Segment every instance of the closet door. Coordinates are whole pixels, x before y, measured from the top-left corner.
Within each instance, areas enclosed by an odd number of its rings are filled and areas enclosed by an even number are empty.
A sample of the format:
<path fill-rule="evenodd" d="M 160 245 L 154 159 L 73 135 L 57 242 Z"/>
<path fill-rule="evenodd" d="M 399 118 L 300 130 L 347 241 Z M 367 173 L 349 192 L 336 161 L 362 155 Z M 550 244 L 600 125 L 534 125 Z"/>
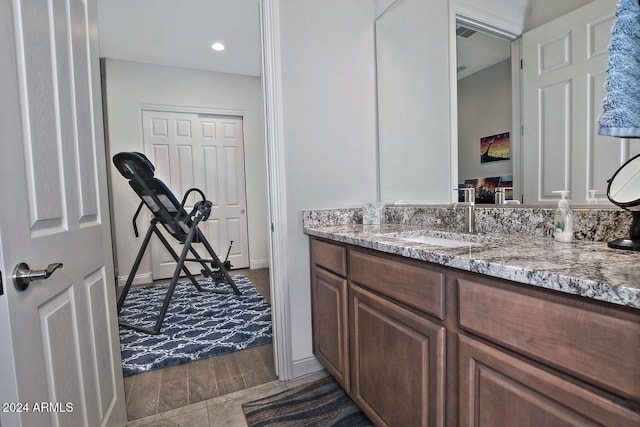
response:
<path fill-rule="evenodd" d="M 189 189 L 195 187 L 201 189 L 213 204 L 211 215 L 200 227 L 220 258 L 225 259 L 230 241 L 234 241 L 228 256 L 234 268 L 249 268 L 248 232 L 246 209 L 247 205 L 245 180 L 243 118 L 239 116 L 200 113 L 187 111 L 142 110 L 145 153 L 155 165 L 157 177 L 163 181 L 180 200 Z M 171 277 L 174 272 L 176 263 L 168 252 L 157 239 L 153 239 L 151 246 L 152 274 L 154 280 Z M 185 205 L 188 212 L 201 197 L 196 193 L 192 193 Z M 175 240 L 169 239 L 178 254 L 183 249 Z M 196 263 L 193 270 L 197 272 L 201 269 Z"/>

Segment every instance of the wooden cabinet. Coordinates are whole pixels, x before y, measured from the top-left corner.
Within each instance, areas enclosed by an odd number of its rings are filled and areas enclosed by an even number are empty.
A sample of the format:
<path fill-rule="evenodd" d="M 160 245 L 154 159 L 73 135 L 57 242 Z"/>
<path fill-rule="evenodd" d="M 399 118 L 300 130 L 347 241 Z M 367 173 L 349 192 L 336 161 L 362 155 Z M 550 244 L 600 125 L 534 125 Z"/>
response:
<path fill-rule="evenodd" d="M 312 258 L 311 271 L 313 352 L 327 370 L 348 393 L 350 389 L 349 348 L 348 323 L 348 299 L 346 273 L 346 248 L 316 240 L 311 240 L 311 254 Z"/>
<path fill-rule="evenodd" d="M 350 320 L 352 387 L 352 398 L 377 426 L 434 426 L 443 425 L 445 387 L 444 378 L 444 327 L 363 288 L 351 284 L 350 289 Z"/>
<path fill-rule="evenodd" d="M 460 418 L 460 426 L 552 426 L 556 427 L 571 426 L 577 427 L 594 426 L 621 426 L 636 427 L 640 425 L 640 415 L 619 404 L 613 396 L 607 396 L 547 370 L 520 357 L 516 357 L 478 340 L 461 334 L 459 344 Z"/>
<path fill-rule="evenodd" d="M 339 245 L 311 238 L 314 351 L 317 357 L 377 426 L 587 426 L 591 425 L 640 426 L 640 311 L 570 295 L 346 245 Z"/>
<path fill-rule="evenodd" d="M 385 258 L 374 253 L 349 249 L 349 297 L 350 349 L 352 376 L 352 397 L 372 420 L 379 426 L 433 426 L 444 425 L 445 385 L 445 329 L 441 322 L 445 315 L 445 277 L 441 270 L 430 267 L 425 263 L 395 258 Z"/>
<path fill-rule="evenodd" d="M 640 323 L 638 316 L 626 315 L 624 311 L 601 305 L 583 303 L 562 295 L 552 296 L 548 293 L 507 287 L 496 281 L 474 277 L 458 279 L 460 315 L 460 328 L 551 367 L 640 404 Z"/>
<path fill-rule="evenodd" d="M 390 259 L 371 253 L 353 250 L 349 252 L 350 272 L 350 278 L 352 282 L 357 283 L 382 294 L 398 302 L 442 320 L 445 316 L 445 274 L 441 269 L 429 268 L 427 263 L 406 260 Z"/>
<path fill-rule="evenodd" d="M 631 311 L 555 293 L 532 289 L 498 280 L 466 275 L 458 279 L 459 305 L 459 343 L 460 425 L 525 426 L 640 426 L 640 363 L 640 315 Z"/>
<path fill-rule="evenodd" d="M 443 426 L 445 409 L 445 327 L 437 321 L 444 318 L 444 275 L 442 271 L 430 270 L 425 263 L 384 259 L 372 253 L 350 250 L 348 256 L 350 269 L 347 273 L 346 247 L 315 239 L 311 239 L 311 251 L 313 346 L 316 357 L 376 424 L 382 426 Z"/>

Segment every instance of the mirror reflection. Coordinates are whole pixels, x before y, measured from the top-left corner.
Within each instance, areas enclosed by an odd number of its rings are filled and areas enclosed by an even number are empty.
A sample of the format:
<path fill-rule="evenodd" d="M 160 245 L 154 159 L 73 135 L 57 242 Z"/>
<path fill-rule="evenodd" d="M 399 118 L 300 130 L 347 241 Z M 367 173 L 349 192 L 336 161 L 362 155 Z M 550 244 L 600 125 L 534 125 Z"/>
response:
<path fill-rule="evenodd" d="M 378 121 L 379 175 L 380 198 L 382 202 L 441 203 L 450 199 L 457 181 L 452 160 L 454 156 L 451 150 L 451 97 L 449 84 L 451 72 L 449 61 L 449 23 L 446 18 L 449 12 L 447 2 L 434 2 L 423 0 L 397 0 L 376 20 L 376 38 Z"/>
<path fill-rule="evenodd" d="M 505 200 L 513 200 L 513 167 L 511 146 L 512 120 L 511 40 L 491 34 L 469 23 L 458 20 L 456 26 L 457 83 L 458 143 L 458 185 L 462 187 L 472 187 L 476 189 L 477 198 L 476 203 L 495 203 L 495 196 L 498 189 L 505 191 Z"/>
<path fill-rule="evenodd" d="M 402 87 L 420 88 L 427 81 L 449 82 L 451 89 L 450 114 L 436 123 L 430 116 L 427 130 L 414 138 L 419 152 L 406 147 L 396 122 L 385 115 L 390 111 L 397 113 L 404 102 L 390 106 L 385 99 L 398 94 L 380 85 L 381 71 L 389 68 L 384 55 L 378 55 L 380 199 L 387 203 L 397 201 L 391 191 L 405 190 L 402 199 L 414 203 L 449 203 L 456 200 L 454 188 L 461 184 L 476 185 L 478 195 L 487 194 L 486 202 L 493 202 L 495 187 L 514 187 L 512 197 L 526 204 L 555 206 L 557 199 L 556 190 L 570 191 L 572 204 L 595 203 L 611 206 L 606 197 L 606 181 L 625 160 L 640 152 L 640 148 L 631 141 L 596 135 L 597 119 L 602 109 L 608 52 L 616 0 L 569 0 L 561 2 L 551 0 L 521 1 L 523 7 L 515 7 L 507 0 L 479 0 L 471 4 L 461 0 L 454 5 L 463 26 L 476 22 L 481 29 L 495 28 L 499 34 L 516 36 L 514 43 L 477 30 L 466 38 L 453 18 L 447 29 L 437 29 L 421 24 L 420 29 L 428 28 L 428 38 L 450 46 L 451 50 L 441 55 L 432 52 L 428 60 L 428 71 L 416 73 L 416 81 L 402 80 Z M 403 25 L 412 19 L 410 8 L 397 6 L 411 4 L 413 0 L 397 0 L 392 8 L 396 16 L 397 25 L 386 19 L 386 32 L 407 40 L 424 40 L 425 36 L 408 32 L 419 27 Z M 504 43 L 489 55 L 483 46 L 466 48 L 465 42 L 483 40 Z M 448 110 L 449 105 L 439 97 L 422 97 L 422 103 L 440 106 L 440 112 Z M 434 138 L 433 131 L 444 126 L 452 122 L 451 139 Z M 484 59 L 492 58 L 485 67 L 475 72 L 469 53 Z M 439 170 L 438 179 L 423 180 L 423 170 Z M 420 130 L 423 125 L 411 122 L 402 129 Z M 443 63 L 450 67 L 450 73 L 435 72 Z M 384 34 L 377 32 L 377 46 L 384 45 Z M 427 197 L 434 188 L 440 192 L 437 200 Z M 390 158 L 400 167 L 395 171 L 388 167 Z M 412 104 L 412 111 L 424 111 L 427 107 Z M 518 21 L 521 25 L 518 30 L 506 24 Z M 435 4 L 427 0 L 419 0 L 431 8 Z M 456 74 L 454 57 L 461 68 Z M 486 22 L 480 21 L 484 17 L 498 18 Z M 520 70 L 520 60 L 524 58 L 524 69 Z M 420 168 L 407 167 L 419 162 Z"/>

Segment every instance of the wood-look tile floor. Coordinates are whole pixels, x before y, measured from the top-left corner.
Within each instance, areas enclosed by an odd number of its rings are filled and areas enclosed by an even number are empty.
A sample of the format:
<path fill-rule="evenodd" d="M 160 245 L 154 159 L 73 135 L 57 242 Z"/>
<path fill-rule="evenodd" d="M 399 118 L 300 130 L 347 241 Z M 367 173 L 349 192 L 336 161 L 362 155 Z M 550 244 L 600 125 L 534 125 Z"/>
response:
<path fill-rule="evenodd" d="M 143 418 L 154 417 L 158 414 L 206 401 L 264 384 L 273 382 L 276 378 L 274 367 L 273 344 L 268 344 L 185 364 L 152 371 L 124 378 L 128 418 L 130 421 Z M 244 274 L 249 278 L 263 296 L 271 303 L 269 291 L 269 269 L 250 270 L 232 270 L 231 275 Z M 198 426 L 202 424 L 156 424 L 156 419 L 152 425 L 172 425 Z"/>
<path fill-rule="evenodd" d="M 130 421 L 126 427 L 247 427 L 246 421 L 241 407 L 242 403 L 249 402 L 326 377 L 328 375 L 325 370 L 317 373 L 302 377 L 291 381 L 283 382 L 277 380 L 232 393 L 165 412 Z"/>

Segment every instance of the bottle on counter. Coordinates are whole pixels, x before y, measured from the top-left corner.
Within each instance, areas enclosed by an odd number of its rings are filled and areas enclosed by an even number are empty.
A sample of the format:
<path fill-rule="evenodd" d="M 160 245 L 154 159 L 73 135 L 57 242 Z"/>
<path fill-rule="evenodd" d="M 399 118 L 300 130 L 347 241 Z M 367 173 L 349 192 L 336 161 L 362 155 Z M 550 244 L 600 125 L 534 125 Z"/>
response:
<path fill-rule="evenodd" d="M 555 240 L 559 242 L 568 243 L 573 240 L 573 221 L 572 214 L 567 197 L 570 191 L 562 190 L 559 191 L 553 191 L 553 193 L 558 193 L 562 196 L 558 203 L 558 207 L 555 211 L 554 216 L 554 229 L 553 236 Z"/>
<path fill-rule="evenodd" d="M 598 203 L 598 199 L 596 197 L 596 193 L 598 193 L 598 190 L 592 189 L 590 190 L 588 190 L 589 195 L 587 199 L 587 204 L 596 204 Z"/>

